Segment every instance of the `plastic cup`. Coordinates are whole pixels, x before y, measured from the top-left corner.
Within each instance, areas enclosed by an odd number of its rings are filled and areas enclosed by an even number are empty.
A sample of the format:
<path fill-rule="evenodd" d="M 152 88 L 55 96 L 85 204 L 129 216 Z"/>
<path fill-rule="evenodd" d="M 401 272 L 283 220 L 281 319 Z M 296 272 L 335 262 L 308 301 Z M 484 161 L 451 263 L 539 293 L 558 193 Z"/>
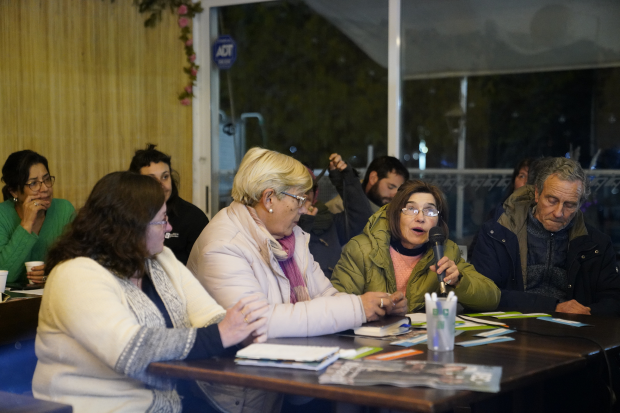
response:
<path fill-rule="evenodd" d="M 454 348 L 455 322 L 457 302 L 456 296 L 449 301 L 445 298 L 439 298 L 435 301 L 431 300 L 425 300 L 427 325 L 427 333 L 428 337 L 427 344 L 429 350 L 436 351 L 452 351 Z"/>
<path fill-rule="evenodd" d="M 41 266 L 39 265 L 44 265 L 44 262 L 42 261 L 32 261 L 28 262 L 25 262 L 26 270 L 28 272 L 32 271 L 32 267 Z M 30 284 L 34 284 L 30 279 L 29 282 Z"/>
<path fill-rule="evenodd" d="M 6 270 L 0 270 L 0 293 L 2 293 L 5 291 L 6 283 L 8 275 L 8 271 Z"/>

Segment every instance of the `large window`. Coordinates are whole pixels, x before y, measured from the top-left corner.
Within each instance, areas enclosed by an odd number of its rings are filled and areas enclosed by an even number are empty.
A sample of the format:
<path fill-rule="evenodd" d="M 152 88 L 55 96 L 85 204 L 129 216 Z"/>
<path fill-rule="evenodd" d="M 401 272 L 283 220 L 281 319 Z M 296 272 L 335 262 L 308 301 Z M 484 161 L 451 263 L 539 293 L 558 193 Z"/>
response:
<path fill-rule="evenodd" d="M 369 157 L 387 154 L 387 70 L 369 57 L 335 26 L 302 1 L 277 1 L 273 2 L 222 7 L 218 9 L 218 32 L 232 36 L 237 45 L 237 60 L 231 69 L 220 72 L 220 155 L 220 208 L 230 203 L 229 193 L 234 170 L 246 149 L 255 146 L 261 146 L 290 155 L 315 168 L 326 167 L 330 153 L 338 152 L 355 167 L 366 167 Z M 388 1 L 377 1 L 386 19 Z M 376 40 L 387 45 L 387 35 Z M 238 156 L 233 156 L 233 145 Z"/>
<path fill-rule="evenodd" d="M 620 10 L 615 3 L 575 1 L 559 4 L 542 0 L 531 0 L 515 3 L 491 1 L 436 1 L 402 0 L 403 133 L 401 138 L 402 160 L 418 176 L 439 184 L 449 197 L 451 209 L 450 227 L 457 242 L 467 244 L 495 206 L 508 196 L 510 171 L 521 159 L 548 156 L 567 156 L 579 161 L 584 168 L 591 170 L 592 197 L 582 208 L 589 223 L 609 234 L 620 251 L 620 208 L 614 206 L 620 199 L 620 123 L 615 122 L 620 110 L 616 97 L 620 90 L 620 39 L 616 22 Z"/>
<path fill-rule="evenodd" d="M 582 208 L 589 222 L 611 236 L 620 252 L 620 100 L 620 5 L 610 1 L 570 1 L 559 4 L 545 0 L 510 2 L 491 0 L 401 0 L 400 41 L 390 41 L 390 3 L 386 0 L 298 0 L 227 6 L 217 8 L 217 33 L 231 35 L 237 43 L 237 61 L 230 70 L 219 72 L 219 99 L 220 127 L 218 161 L 220 208 L 230 202 L 229 191 L 236 166 L 247 148 L 258 145 L 286 153 L 320 171 L 330 153 L 338 152 L 362 173 L 371 158 L 388 153 L 388 89 L 388 48 L 400 47 L 402 81 L 400 90 L 401 136 L 397 137 L 401 161 L 418 177 L 439 184 L 450 199 L 450 237 L 460 244 L 468 244 L 491 210 L 507 196 L 512 168 L 524 157 L 567 156 L 579 161 L 591 174 L 592 196 Z M 322 199 L 332 196 L 328 186 L 323 185 Z"/>

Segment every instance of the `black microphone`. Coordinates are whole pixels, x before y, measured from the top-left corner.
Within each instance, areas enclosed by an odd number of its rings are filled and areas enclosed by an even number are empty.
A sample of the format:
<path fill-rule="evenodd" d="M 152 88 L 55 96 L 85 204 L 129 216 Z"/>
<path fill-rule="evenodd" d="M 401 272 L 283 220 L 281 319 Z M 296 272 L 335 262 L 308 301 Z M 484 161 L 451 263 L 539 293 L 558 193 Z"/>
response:
<path fill-rule="evenodd" d="M 439 261 L 444 255 L 444 248 L 445 236 L 441 228 L 437 227 L 433 227 L 429 232 L 429 241 L 434 254 L 435 260 L 435 266 Z M 440 285 L 440 296 L 444 297 L 447 296 L 446 283 L 443 281 L 444 275 L 443 273 L 437 273 L 438 280 Z"/>

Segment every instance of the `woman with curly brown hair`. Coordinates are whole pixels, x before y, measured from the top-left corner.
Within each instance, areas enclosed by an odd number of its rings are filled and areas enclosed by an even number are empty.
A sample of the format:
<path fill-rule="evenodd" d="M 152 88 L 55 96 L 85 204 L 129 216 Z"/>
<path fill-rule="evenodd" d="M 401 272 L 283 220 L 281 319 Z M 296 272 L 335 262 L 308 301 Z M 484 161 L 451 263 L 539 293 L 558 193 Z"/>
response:
<path fill-rule="evenodd" d="M 212 357 L 224 353 L 245 339 L 263 341 L 266 330 L 266 302 L 255 295 L 240 300 L 227 311 L 217 304 L 164 244 L 164 234 L 172 229 L 167 220 L 164 190 L 154 178 L 129 172 L 115 172 L 104 177 L 97 184 L 67 232 L 49 252 L 45 270 L 49 277 L 42 302 L 35 346 L 38 362 L 33 381 L 34 397 L 71 404 L 76 411 L 181 411 L 181 403 L 173 381 L 149 375 L 146 370 L 150 362 Z"/>

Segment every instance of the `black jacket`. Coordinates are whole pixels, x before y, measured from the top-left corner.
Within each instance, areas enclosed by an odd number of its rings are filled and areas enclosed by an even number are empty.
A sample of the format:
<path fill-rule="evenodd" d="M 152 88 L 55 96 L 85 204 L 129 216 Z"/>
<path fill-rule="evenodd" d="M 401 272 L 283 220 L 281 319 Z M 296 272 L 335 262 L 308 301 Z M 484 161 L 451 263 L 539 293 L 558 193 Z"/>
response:
<path fill-rule="evenodd" d="M 173 201 L 174 205 L 168 208 L 168 218 L 173 230 L 166 235 L 166 239 L 164 241 L 164 245 L 172 250 L 177 259 L 185 265 L 186 265 L 192 248 L 196 240 L 209 221 L 204 212 L 194 205 L 184 200 L 177 196 Z"/>
<path fill-rule="evenodd" d="M 527 252 L 527 216 L 529 208 L 533 205 L 534 195 L 534 187 L 526 186 L 518 190 L 504 203 L 504 207 L 500 214 L 483 225 L 478 235 L 478 242 L 472 254 L 471 262 L 480 273 L 493 280 L 503 293 L 497 310 L 509 310 L 527 312 L 554 312 L 558 301 L 554 298 L 524 291 L 524 283 Z M 620 315 L 620 278 L 615 261 L 615 253 L 610 238 L 606 235 L 585 223 L 582 213 L 579 210 L 573 220 L 573 225 L 570 230 L 567 262 L 568 282 L 565 289 L 567 299 L 574 299 L 584 306 L 590 307 L 592 315 Z"/>
<path fill-rule="evenodd" d="M 343 172 L 336 170 L 330 171 L 329 178 L 345 201 L 346 212 L 332 214 L 323 203 L 317 205 L 319 211 L 316 216 L 308 215 L 302 215 L 297 225 L 310 235 L 309 248 L 314 260 L 318 262 L 325 275 L 330 278 L 338 260 L 340 259 L 342 246 L 346 244 L 352 237 L 361 233 L 372 213 L 369 201 L 364 192 L 360 181 L 349 165 Z"/>

